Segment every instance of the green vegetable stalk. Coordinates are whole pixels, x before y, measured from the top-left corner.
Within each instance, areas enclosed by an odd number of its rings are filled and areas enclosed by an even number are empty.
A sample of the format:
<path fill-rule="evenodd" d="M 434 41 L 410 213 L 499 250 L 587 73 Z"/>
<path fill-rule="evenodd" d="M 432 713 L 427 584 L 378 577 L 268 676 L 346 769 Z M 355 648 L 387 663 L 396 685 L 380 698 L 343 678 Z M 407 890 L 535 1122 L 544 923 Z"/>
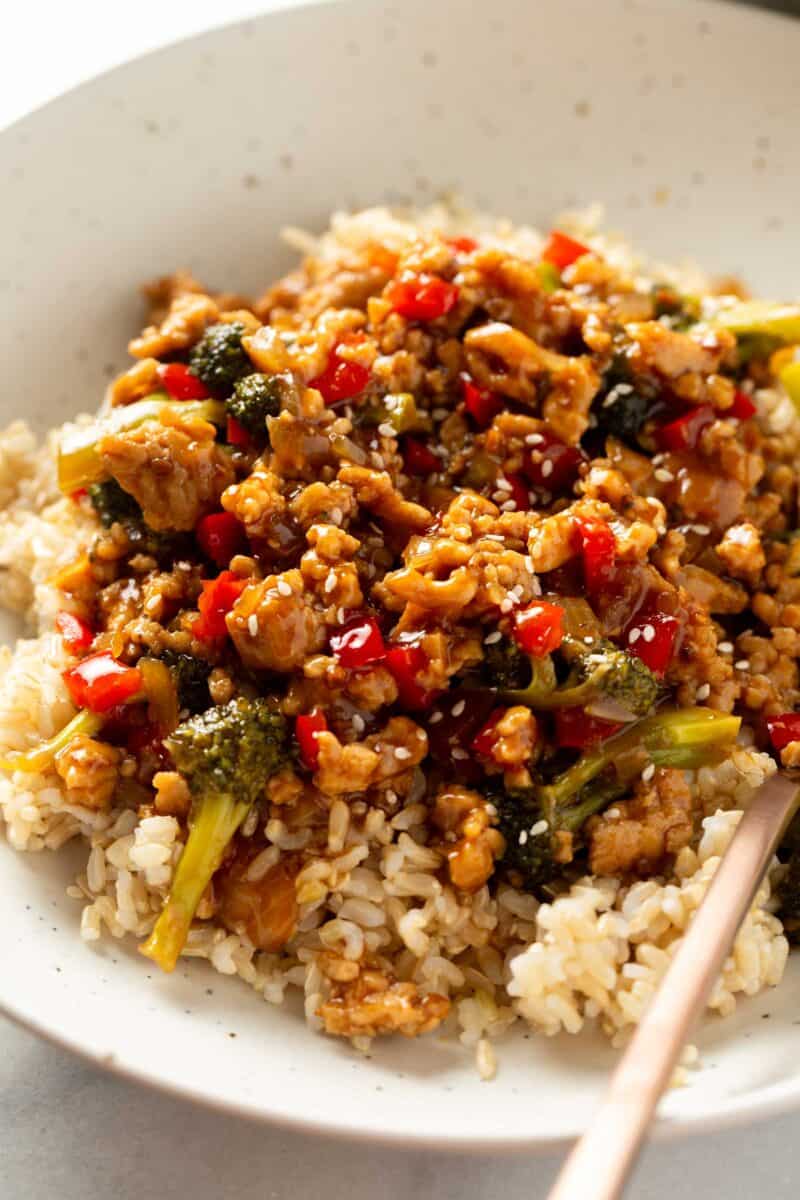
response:
<path fill-rule="evenodd" d="M 58 483 L 62 492 L 68 495 L 101 481 L 107 474 L 104 468 L 99 445 L 106 436 L 126 432 L 151 419 L 157 420 L 166 408 L 188 418 L 200 418 L 216 423 L 225 423 L 225 407 L 223 403 L 213 400 L 183 401 L 171 400 L 165 393 L 157 392 L 132 404 L 112 409 L 90 424 L 71 427 L 62 437 L 58 455 Z"/>
<path fill-rule="evenodd" d="M 226 705 L 215 707 L 182 723 L 165 742 L 177 767 L 186 780 L 194 798 L 188 839 L 175 873 L 170 894 L 152 932 L 140 951 L 167 971 L 173 970 L 184 946 L 201 897 L 222 862 L 225 851 L 269 778 L 286 760 L 287 733 L 284 718 L 267 700 L 238 697 Z"/>
<path fill-rule="evenodd" d="M 711 323 L 715 327 L 725 329 L 739 337 L 768 337 L 784 343 L 800 342 L 800 304 L 783 304 L 760 300 L 749 300 L 738 303 L 717 313 Z"/>
<path fill-rule="evenodd" d="M 8 771 L 20 771 L 28 773 L 37 773 L 47 770 L 52 764 L 56 756 L 76 735 L 94 736 L 103 726 L 103 717 L 87 710 L 81 710 L 55 735 L 28 751 L 20 752 L 13 752 L 4 758 L 0 758 L 0 769 Z"/>

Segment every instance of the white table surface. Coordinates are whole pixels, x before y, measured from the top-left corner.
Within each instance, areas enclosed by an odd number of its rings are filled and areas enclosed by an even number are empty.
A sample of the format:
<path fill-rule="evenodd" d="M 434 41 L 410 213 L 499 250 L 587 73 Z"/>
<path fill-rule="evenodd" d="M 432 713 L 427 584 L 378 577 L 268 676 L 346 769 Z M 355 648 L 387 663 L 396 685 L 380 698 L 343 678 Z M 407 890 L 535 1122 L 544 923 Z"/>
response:
<path fill-rule="evenodd" d="M 215 1200 L 309 1198 L 318 1193 L 336 1200 L 431 1198 L 435 1200 L 536 1200 L 545 1196 L 558 1164 L 552 1158 L 470 1158 L 369 1148 L 292 1134 L 221 1116 L 105 1075 L 0 1018 L 0 1195 L 9 1200 Z M 7 15 L 0 44 L 0 127 L 83 79 L 157 45 L 220 22 L 251 15 L 271 5 L 235 0 L 138 0 L 133 4 L 80 0 L 26 0 Z M 800 1170 L 793 1141 L 800 1133 L 800 1118 L 792 1116 L 750 1127 L 651 1148 L 645 1155 L 630 1193 L 639 1200 L 662 1200 L 686 1193 L 699 1200 L 770 1196 L 770 1200 L 796 1200 Z M 299 0 L 279 0 L 282 7 Z"/>

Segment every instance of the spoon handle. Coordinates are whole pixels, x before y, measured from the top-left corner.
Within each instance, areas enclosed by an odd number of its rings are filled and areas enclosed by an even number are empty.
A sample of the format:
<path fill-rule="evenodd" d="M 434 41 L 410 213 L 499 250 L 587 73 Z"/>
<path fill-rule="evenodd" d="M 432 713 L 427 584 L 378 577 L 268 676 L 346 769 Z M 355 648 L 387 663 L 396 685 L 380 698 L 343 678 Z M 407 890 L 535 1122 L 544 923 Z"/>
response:
<path fill-rule="evenodd" d="M 589 1128 L 570 1153 L 548 1200 L 617 1200 L 634 1165 L 649 1124 L 695 1021 L 699 1018 L 787 824 L 796 811 L 800 794 L 799 784 L 779 772 L 760 787 L 744 815 L 699 908 L 643 1018 L 613 1074 L 605 1096 Z"/>

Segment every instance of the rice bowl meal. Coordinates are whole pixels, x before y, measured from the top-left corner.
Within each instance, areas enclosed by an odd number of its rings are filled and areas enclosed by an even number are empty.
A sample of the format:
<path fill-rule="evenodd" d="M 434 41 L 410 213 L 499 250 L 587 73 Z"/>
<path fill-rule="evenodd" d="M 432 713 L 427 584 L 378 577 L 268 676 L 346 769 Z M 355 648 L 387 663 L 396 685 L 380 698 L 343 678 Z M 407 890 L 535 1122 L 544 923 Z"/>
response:
<path fill-rule="evenodd" d="M 148 324 L 128 346 L 135 364 L 111 383 L 98 415 L 77 417 L 39 446 L 22 420 L 0 433 L 0 602 L 27 618 L 30 635 L 0 654 L 0 809 L 8 842 L 19 851 L 56 850 L 76 838 L 86 842 L 86 864 L 68 891 L 80 907 L 83 938 L 138 938 L 143 955 L 170 972 L 181 955 L 207 959 L 221 974 L 237 975 L 274 1005 L 299 988 L 310 1026 L 366 1049 L 377 1035 L 419 1036 L 439 1028 L 473 1049 L 484 1078 L 495 1073 L 494 1040 L 516 1021 L 548 1036 L 594 1024 L 621 1040 L 643 1014 L 754 791 L 777 767 L 800 765 L 800 552 L 796 466 L 800 452 L 800 306 L 749 299 L 740 283 L 639 261 L 622 241 L 599 234 L 589 217 L 568 213 L 548 235 L 438 206 L 415 214 L 376 209 L 336 217 L 320 238 L 289 230 L 303 261 L 256 299 L 207 289 L 184 270 L 147 285 Z M 780 982 L 800 913 L 800 831 L 790 830 L 708 1002 L 715 1013 Z"/>

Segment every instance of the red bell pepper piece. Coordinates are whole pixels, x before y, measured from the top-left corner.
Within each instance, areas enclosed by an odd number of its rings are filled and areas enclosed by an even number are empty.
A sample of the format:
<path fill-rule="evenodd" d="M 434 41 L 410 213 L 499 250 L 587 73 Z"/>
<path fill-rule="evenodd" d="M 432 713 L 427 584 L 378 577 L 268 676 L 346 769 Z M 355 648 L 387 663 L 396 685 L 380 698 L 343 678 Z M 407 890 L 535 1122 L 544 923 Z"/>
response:
<path fill-rule="evenodd" d="M 581 550 L 586 588 L 591 595 L 595 595 L 610 582 L 613 575 L 616 557 L 616 542 L 613 532 L 606 523 L 598 519 L 586 519 L 578 522 L 577 529 L 579 545 Z"/>
<path fill-rule="evenodd" d="M 202 640 L 211 640 L 227 636 L 227 627 L 225 619 L 249 581 L 241 578 L 231 571 L 225 569 L 215 579 L 203 582 L 201 595 L 198 600 L 199 616 L 192 628 L 194 635 Z"/>
<path fill-rule="evenodd" d="M 334 405 L 350 399 L 360 394 L 368 384 L 370 377 L 370 372 L 368 368 L 359 363 L 342 359 L 337 352 L 338 347 L 331 352 L 326 366 L 322 373 L 310 382 L 309 386 L 319 390 L 326 405 Z M 356 339 L 346 339 L 351 343 Z"/>
<path fill-rule="evenodd" d="M 210 394 L 201 380 L 190 372 L 185 364 L 176 362 L 160 365 L 157 373 L 164 388 L 173 399 L 182 400 L 206 399 Z"/>
<path fill-rule="evenodd" d="M 586 456 L 580 448 L 567 445 L 545 433 L 541 433 L 541 443 L 532 449 L 524 468 L 526 475 L 534 486 L 558 494 L 571 488 L 578 476 L 579 467 L 586 461 Z"/>
<path fill-rule="evenodd" d="M 701 405 L 655 430 L 655 438 L 660 448 L 665 451 L 679 452 L 695 449 L 702 431 L 715 420 L 715 410 L 709 405 Z"/>
<path fill-rule="evenodd" d="M 623 727 L 620 723 L 600 719 L 587 714 L 582 707 L 556 709 L 554 714 L 556 744 L 560 747 L 582 749 L 609 737 Z"/>
<path fill-rule="evenodd" d="M 532 604 L 515 614 L 512 635 L 524 652 L 535 657 L 543 657 L 555 650 L 561 645 L 564 635 L 563 627 L 564 609 L 559 605 L 542 600 L 537 600 Z"/>
<path fill-rule="evenodd" d="M 629 652 L 639 657 L 654 674 L 660 677 L 666 673 L 671 661 L 680 624 L 676 617 L 655 611 L 637 615 L 625 632 L 624 645 Z"/>
<path fill-rule="evenodd" d="M 246 538 L 244 528 L 234 515 L 228 512 L 220 512 L 207 515 L 200 520 L 195 531 L 198 542 L 204 554 L 221 567 L 227 566 L 235 554 L 240 552 L 246 547 Z"/>
<path fill-rule="evenodd" d="M 507 710 L 503 708 L 497 708 L 491 712 L 488 719 L 481 727 L 470 743 L 471 749 L 477 754 L 483 757 L 489 758 L 493 757 L 493 752 L 499 737 L 497 726 L 504 716 Z"/>
<path fill-rule="evenodd" d="M 443 316 L 450 312 L 458 301 L 459 289 L 456 285 L 429 274 L 423 273 L 418 275 L 392 281 L 387 285 L 385 296 L 393 309 L 408 320 L 424 322 L 434 320 Z"/>
<path fill-rule="evenodd" d="M 480 429 L 485 429 L 490 425 L 494 418 L 504 408 L 504 402 L 501 397 L 489 390 L 480 388 L 466 372 L 462 372 L 459 377 L 461 381 L 463 401 L 466 410 Z"/>
<path fill-rule="evenodd" d="M 757 410 L 753 401 L 747 393 L 741 390 L 736 390 L 734 397 L 734 401 L 732 406 L 721 414 L 724 417 L 731 417 L 740 420 L 749 420 L 754 416 Z"/>
<path fill-rule="evenodd" d="M 552 230 L 548 238 L 542 253 L 542 259 L 553 264 L 561 271 L 576 261 L 580 256 L 591 252 L 589 247 L 558 230 Z"/>
<path fill-rule="evenodd" d="M 468 254 L 477 249 L 478 243 L 474 238 L 464 235 L 445 238 L 445 243 L 458 253 Z"/>
<path fill-rule="evenodd" d="M 774 749 L 779 752 L 791 742 L 800 740 L 800 713 L 785 713 L 771 717 L 766 720 L 767 729 Z"/>
<path fill-rule="evenodd" d="M 235 417 L 228 415 L 226 425 L 226 440 L 228 444 L 244 448 L 249 447 L 252 443 L 252 438 L 250 434 Z"/>
<path fill-rule="evenodd" d="M 354 616 L 337 632 L 330 636 L 330 646 L 339 663 L 345 668 L 356 669 L 385 659 L 386 651 L 382 634 L 375 618 L 367 614 L 359 614 Z"/>
<path fill-rule="evenodd" d="M 413 644 L 398 644 L 386 648 L 385 662 L 397 685 L 399 702 L 402 706 L 415 710 L 423 710 L 429 708 L 441 692 L 425 688 L 419 682 L 419 677 L 428 665 L 428 659 L 421 647 Z"/>
<path fill-rule="evenodd" d="M 408 474 L 419 476 L 427 476 L 442 469 L 442 462 L 421 440 L 407 435 L 404 442 L 404 463 L 405 469 Z"/>
<path fill-rule="evenodd" d="M 319 756 L 318 735 L 329 728 L 325 713 L 316 706 L 310 713 L 297 715 L 295 726 L 295 734 L 303 763 L 309 769 L 313 771 L 318 767 Z"/>
<path fill-rule="evenodd" d="M 94 639 L 94 631 L 86 621 L 76 615 L 63 610 L 57 613 L 54 623 L 61 634 L 65 645 L 70 652 L 77 653 L 88 648 Z"/>
<path fill-rule="evenodd" d="M 103 713 L 131 698 L 142 689 L 142 676 L 138 668 L 127 666 L 115 659 L 108 651 L 91 655 L 62 674 L 74 705 L 98 713 Z"/>

